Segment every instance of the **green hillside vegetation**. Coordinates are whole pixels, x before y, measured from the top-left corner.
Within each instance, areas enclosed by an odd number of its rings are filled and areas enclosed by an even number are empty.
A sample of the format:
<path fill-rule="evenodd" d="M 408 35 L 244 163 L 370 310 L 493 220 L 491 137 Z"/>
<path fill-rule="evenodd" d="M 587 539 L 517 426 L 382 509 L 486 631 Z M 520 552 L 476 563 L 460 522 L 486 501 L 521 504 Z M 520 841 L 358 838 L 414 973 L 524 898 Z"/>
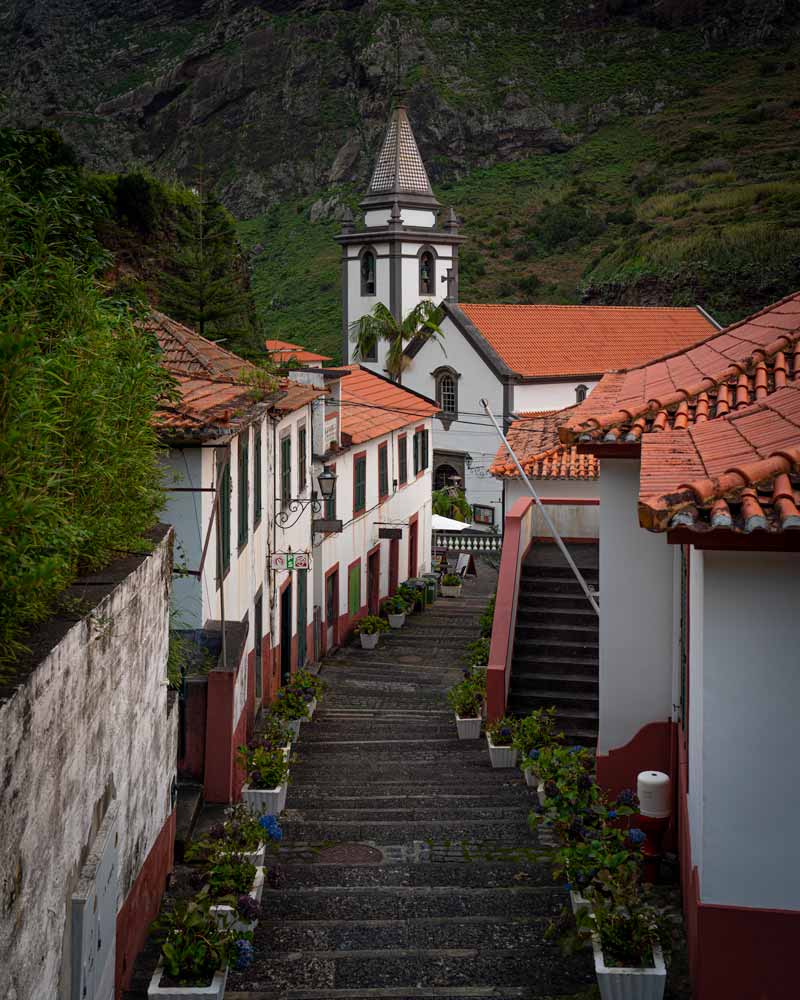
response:
<path fill-rule="evenodd" d="M 708 57 L 714 79 L 656 113 L 619 119 L 604 126 L 570 150 L 475 170 L 462 179 L 434 185 L 441 202 L 455 206 L 469 240 L 462 252 L 460 299 L 464 301 L 603 303 L 703 305 L 722 323 L 729 323 L 800 287 L 800 99 L 800 51 L 797 46 L 776 56 L 757 53 Z M 259 317 L 269 337 L 291 340 L 338 358 L 340 350 L 339 248 L 331 239 L 339 227 L 335 221 L 310 223 L 309 210 L 316 197 L 289 202 L 239 226 L 243 242 L 250 249 L 253 288 Z M 334 196 L 356 208 L 361 191 L 338 187 L 321 195 Z"/>

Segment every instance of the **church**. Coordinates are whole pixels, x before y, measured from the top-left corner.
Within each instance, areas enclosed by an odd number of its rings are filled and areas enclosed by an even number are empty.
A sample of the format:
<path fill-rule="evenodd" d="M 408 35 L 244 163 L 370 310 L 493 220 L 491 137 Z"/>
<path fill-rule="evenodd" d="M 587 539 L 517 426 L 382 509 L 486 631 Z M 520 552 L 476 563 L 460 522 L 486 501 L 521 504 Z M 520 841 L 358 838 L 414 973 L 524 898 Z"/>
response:
<path fill-rule="evenodd" d="M 606 371 L 633 366 L 688 347 L 720 328 L 700 307 L 683 308 L 462 303 L 459 294 L 458 249 L 466 240 L 452 206 L 444 210 L 434 194 L 402 98 L 395 103 L 365 198 L 360 203 L 364 219 L 359 227 L 348 213 L 337 238 L 342 250 L 342 362 L 358 362 L 385 375 L 388 344 L 380 342 L 373 353 L 359 358 L 352 326 L 382 302 L 398 323 L 423 300 L 441 306 L 443 339 L 411 339 L 405 346 L 402 385 L 437 402 L 440 408 L 433 434 L 433 488 L 456 484 L 463 487 L 473 510 L 475 523 L 502 529 L 505 486 L 490 472 L 500 441 L 480 401 L 485 398 L 498 421 L 507 429 L 516 418 L 552 414 L 583 401 Z"/>

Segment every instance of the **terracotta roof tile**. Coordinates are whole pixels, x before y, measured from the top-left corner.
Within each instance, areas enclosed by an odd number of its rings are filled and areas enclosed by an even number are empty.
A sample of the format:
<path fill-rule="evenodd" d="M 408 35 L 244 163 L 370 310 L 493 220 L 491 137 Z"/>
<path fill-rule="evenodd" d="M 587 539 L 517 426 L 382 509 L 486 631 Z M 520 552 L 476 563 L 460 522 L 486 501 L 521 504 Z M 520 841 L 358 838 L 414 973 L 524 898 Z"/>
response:
<path fill-rule="evenodd" d="M 350 373 L 340 380 L 342 409 L 341 429 L 355 445 L 367 441 L 412 424 L 419 420 L 439 412 L 439 408 L 434 402 L 384 378 L 359 365 L 344 366 Z"/>
<path fill-rule="evenodd" d="M 599 463 L 594 456 L 578 454 L 576 446 L 561 446 L 558 437 L 558 427 L 574 407 L 557 411 L 541 411 L 523 414 L 521 418 L 513 421 L 506 435 L 526 474 L 532 478 L 551 479 L 593 480 L 599 476 Z M 501 445 L 489 470 L 492 475 L 498 478 L 519 478 L 519 472 L 505 446 Z"/>
<path fill-rule="evenodd" d="M 202 373 L 214 377 L 225 377 L 234 376 L 253 367 L 250 363 L 223 348 L 214 342 L 201 336 L 194 331 L 161 313 L 153 310 L 141 326 L 155 334 L 162 352 L 164 366 L 169 370 L 174 371 Z"/>
<path fill-rule="evenodd" d="M 280 381 L 281 396 L 272 404 L 272 408 L 277 411 L 283 413 L 293 412 L 297 410 L 318 398 L 329 395 L 327 390 L 285 379 Z"/>
<path fill-rule="evenodd" d="M 301 346 L 277 340 L 266 340 L 265 345 L 267 352 L 276 363 L 284 363 L 290 360 L 295 360 L 301 363 L 310 363 L 331 361 L 331 358 L 308 350 Z"/>
<path fill-rule="evenodd" d="M 459 307 L 508 367 L 524 377 L 572 375 L 584 377 L 641 363 L 661 354 L 682 349 L 708 337 L 716 328 L 699 310 L 692 308 L 480 304 L 459 303 Z"/>

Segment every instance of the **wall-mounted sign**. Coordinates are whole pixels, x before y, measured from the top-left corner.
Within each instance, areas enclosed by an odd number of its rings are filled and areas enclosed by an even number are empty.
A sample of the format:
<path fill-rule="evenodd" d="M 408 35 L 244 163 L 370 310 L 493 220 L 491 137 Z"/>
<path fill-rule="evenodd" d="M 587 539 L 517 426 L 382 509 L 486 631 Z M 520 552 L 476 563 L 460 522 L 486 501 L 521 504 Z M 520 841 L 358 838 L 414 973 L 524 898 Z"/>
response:
<path fill-rule="evenodd" d="M 402 528 L 397 528 L 381 527 L 378 531 L 378 539 L 402 539 Z"/>
<path fill-rule="evenodd" d="M 310 570 L 311 558 L 310 553 L 302 552 L 290 553 L 275 553 L 270 556 L 270 566 L 272 570 L 277 572 L 297 570 Z"/>

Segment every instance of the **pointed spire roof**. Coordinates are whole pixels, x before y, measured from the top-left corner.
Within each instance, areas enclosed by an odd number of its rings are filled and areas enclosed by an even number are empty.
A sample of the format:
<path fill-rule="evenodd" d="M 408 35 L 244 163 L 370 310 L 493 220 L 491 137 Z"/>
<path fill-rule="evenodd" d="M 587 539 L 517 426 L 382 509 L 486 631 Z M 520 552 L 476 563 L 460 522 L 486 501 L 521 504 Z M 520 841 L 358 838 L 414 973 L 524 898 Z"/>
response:
<path fill-rule="evenodd" d="M 384 204 L 398 201 L 402 204 L 410 204 L 434 208 L 439 205 L 432 190 L 411 126 L 402 96 L 398 96 L 395 101 L 390 120 L 371 180 L 365 204 Z"/>

